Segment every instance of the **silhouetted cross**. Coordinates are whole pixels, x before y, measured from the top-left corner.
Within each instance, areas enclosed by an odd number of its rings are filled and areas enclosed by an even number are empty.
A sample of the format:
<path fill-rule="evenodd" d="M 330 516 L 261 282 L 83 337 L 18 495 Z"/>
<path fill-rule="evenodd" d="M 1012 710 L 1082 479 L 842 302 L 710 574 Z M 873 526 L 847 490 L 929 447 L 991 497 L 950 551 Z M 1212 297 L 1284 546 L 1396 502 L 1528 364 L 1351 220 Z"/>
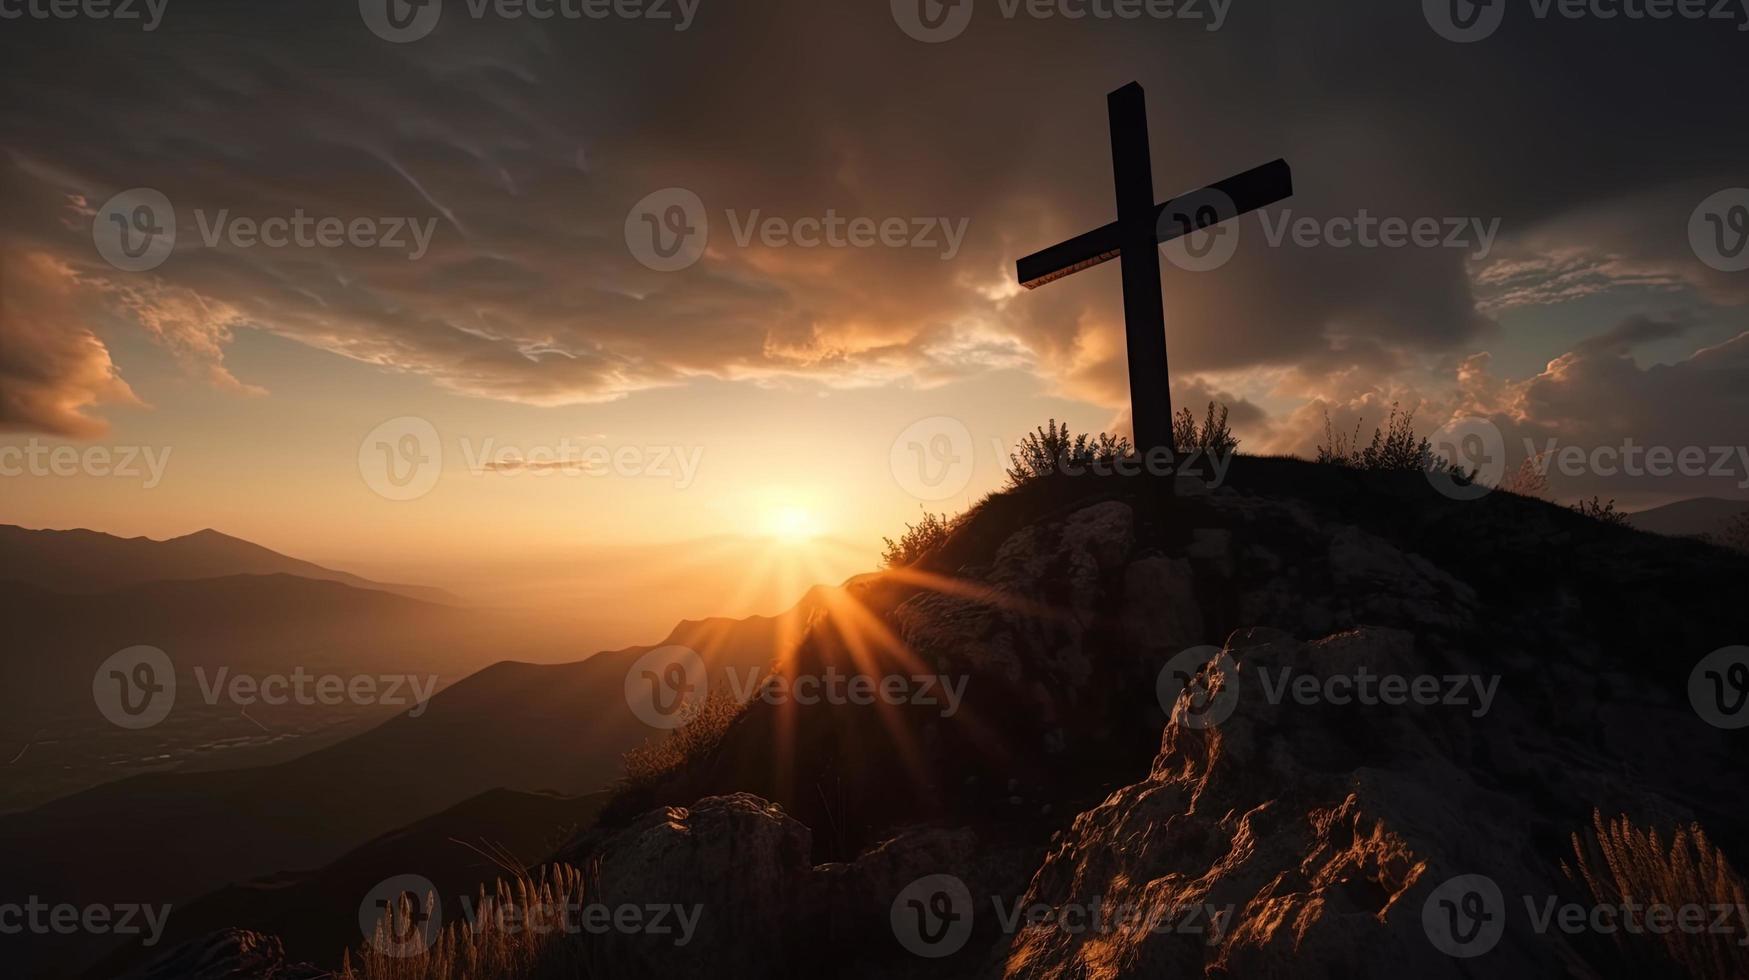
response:
<path fill-rule="evenodd" d="M 1118 221 L 1018 260 L 1017 267 L 1019 282 L 1029 290 L 1120 256 L 1121 260 L 1129 376 L 1136 450 L 1145 460 L 1151 450 L 1162 447 L 1175 454 L 1157 246 L 1292 196 L 1292 172 L 1285 160 L 1278 160 L 1158 205 L 1154 204 L 1149 143 L 1143 88 L 1135 81 L 1107 95 Z"/>

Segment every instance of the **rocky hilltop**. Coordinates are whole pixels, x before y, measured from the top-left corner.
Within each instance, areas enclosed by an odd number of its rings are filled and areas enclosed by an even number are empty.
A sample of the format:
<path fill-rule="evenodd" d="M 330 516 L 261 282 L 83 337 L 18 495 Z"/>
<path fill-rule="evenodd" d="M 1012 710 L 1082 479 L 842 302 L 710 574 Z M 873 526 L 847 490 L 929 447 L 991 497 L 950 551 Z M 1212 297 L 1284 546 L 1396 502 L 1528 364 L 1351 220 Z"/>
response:
<path fill-rule="evenodd" d="M 775 664 L 761 695 L 666 774 L 628 786 L 554 860 L 586 869 L 585 901 L 611 907 L 696 909 L 684 943 L 671 932 L 616 930 L 588 936 L 590 969 L 560 969 L 540 976 L 707 977 L 1470 977 L 1749 976 L 1749 917 L 1703 932 L 1606 929 L 1600 906 L 1743 904 L 1738 868 L 1749 853 L 1749 782 L 1741 778 L 1746 736 L 1701 679 L 1733 677 L 1718 652 L 1749 641 L 1749 558 L 1698 542 L 1659 538 L 1505 492 L 1454 500 L 1417 473 L 1369 473 L 1293 461 L 1241 458 L 1220 488 L 1084 478 L 1046 480 L 985 500 L 913 566 L 859 579 L 813 615 L 798 653 Z M 801 697 L 840 674 L 892 681 L 889 698 Z M 1622 856 L 1637 839 L 1653 857 L 1629 868 Z"/>
<path fill-rule="evenodd" d="M 852 975 L 1035 977 L 1506 976 L 1608 976 L 1630 964 L 1609 935 L 1538 928 L 1530 907 L 1598 903 L 1565 868 L 1597 812 L 1663 831 L 1699 823 L 1727 856 L 1749 854 L 1749 783 L 1741 778 L 1742 736 L 1703 719 L 1689 695 L 1700 660 L 1749 636 L 1741 595 L 1749 561 L 1703 544 L 1652 537 L 1504 492 L 1462 501 L 1436 494 L 1422 474 L 1358 473 L 1290 461 L 1241 459 L 1228 485 L 1161 500 L 1125 483 L 1044 485 L 989 500 L 918 566 L 857 584 L 858 609 L 822 612 L 799 656 L 777 670 L 798 678 L 850 663 L 877 674 L 923 673 L 966 678 L 962 709 L 753 702 L 716 747 L 654 792 L 628 797 L 566 857 L 599 860 L 601 900 L 696 902 L 706 910 L 693 948 L 619 936 L 614 957 L 632 977 L 837 973 Z M 1470 923 L 1440 924 L 1446 901 L 1464 910 L 1466 875 L 1493 882 L 1481 933 L 1464 949 Z"/>

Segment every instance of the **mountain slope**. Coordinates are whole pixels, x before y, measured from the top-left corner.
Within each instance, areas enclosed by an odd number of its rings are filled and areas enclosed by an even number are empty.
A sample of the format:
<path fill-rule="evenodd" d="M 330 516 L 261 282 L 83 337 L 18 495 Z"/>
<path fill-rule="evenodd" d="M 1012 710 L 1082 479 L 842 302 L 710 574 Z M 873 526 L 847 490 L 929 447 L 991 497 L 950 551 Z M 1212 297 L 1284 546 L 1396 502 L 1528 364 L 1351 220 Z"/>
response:
<path fill-rule="evenodd" d="M 333 737 L 337 726 L 385 716 L 377 706 L 343 699 L 330 703 L 243 706 L 223 697 L 209 703 L 207 689 L 220 677 L 333 672 L 344 676 L 410 673 L 441 687 L 511 652 L 537 656 L 518 623 L 503 617 L 325 581 L 277 574 L 146 582 L 103 593 L 73 595 L 17 583 L 0 583 L 0 618 L 7 622 L 8 640 L 0 666 L 0 759 L 18 757 L 0 793 L 0 810 L 23 806 L 143 769 L 238 764 L 256 750 L 308 751 L 307 738 Z M 99 714 L 93 698 L 93 673 L 111 654 L 140 645 L 156 647 L 169 657 L 178 679 L 175 707 L 161 724 L 139 731 L 119 729 Z"/>
<path fill-rule="evenodd" d="M 224 888 L 175 909 L 155 950 L 134 946 L 119 950 L 91 972 L 92 978 L 110 978 L 127 971 L 128 964 L 152 960 L 178 946 L 213 932 L 240 928 L 281 938 L 285 957 L 291 961 L 331 962 L 360 941 L 357 906 L 381 880 L 414 873 L 432 883 L 451 922 L 464 917 L 468 908 L 460 901 L 507 873 L 499 860 L 532 866 L 579 824 L 594 818 L 603 796 L 566 797 L 498 789 L 487 792 L 364 843 L 316 871 L 284 873 Z"/>
<path fill-rule="evenodd" d="M 455 603 L 458 599 L 440 589 L 379 583 L 294 558 L 210 529 L 162 541 L 142 537 L 126 538 L 88 530 L 35 530 L 0 524 L 0 581 L 22 582 L 51 591 L 73 593 L 99 593 L 149 582 L 211 578 L 224 576 L 281 574 L 346 584 L 357 588 L 391 592 L 426 602 Z"/>
<path fill-rule="evenodd" d="M 625 683 L 629 667 L 646 648 L 631 648 L 564 664 L 495 663 L 438 693 L 418 718 L 402 714 L 356 737 L 278 765 L 229 771 L 154 773 L 124 779 L 0 819 L 0 837 L 9 843 L 0 861 L 0 877 L 27 893 L 59 895 L 76 902 L 184 902 L 228 884 L 279 871 L 322 867 L 359 844 L 496 788 L 573 795 L 598 791 L 620 773 L 623 754 L 653 734 L 626 704 Z M 695 648 L 711 669 L 763 671 L 799 633 L 823 594 L 818 589 L 794 609 L 780 616 L 682 623 L 664 642 Z M 106 947 L 86 936 L 76 948 L 51 937 L 30 937 L 33 942 L 14 954 L 45 977 L 75 974 Z M 0 956 L 9 942 L 0 936 Z"/>

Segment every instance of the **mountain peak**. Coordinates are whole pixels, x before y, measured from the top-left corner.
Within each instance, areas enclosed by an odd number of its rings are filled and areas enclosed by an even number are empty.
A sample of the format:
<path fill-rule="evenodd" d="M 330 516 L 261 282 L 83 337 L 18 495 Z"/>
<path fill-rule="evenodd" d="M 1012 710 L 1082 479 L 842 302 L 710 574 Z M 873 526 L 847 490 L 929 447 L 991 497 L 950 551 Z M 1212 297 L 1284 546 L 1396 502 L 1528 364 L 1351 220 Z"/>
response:
<path fill-rule="evenodd" d="M 772 953 L 746 937 L 875 935 L 910 898 L 969 918 L 973 908 L 1120 909 L 1170 925 L 1183 909 L 1215 910 L 1219 932 L 1201 943 L 1174 929 L 966 931 L 935 973 L 870 946 L 867 975 L 994 976 L 979 964 L 1027 963 L 1026 975 L 1087 976 L 1122 961 L 1135 976 L 1295 976 L 1308 955 L 1339 957 L 1346 976 L 1449 975 L 1451 961 L 1425 934 L 1423 911 L 1477 875 L 1511 895 L 1567 895 L 1574 843 L 1619 814 L 1664 833 L 1695 823 L 1727 853 L 1749 846 L 1749 785 L 1723 780 L 1741 751 L 1690 704 L 1689 675 L 1726 638 L 1749 636 L 1749 612 L 1710 600 L 1720 583 L 1749 577 L 1749 559 L 1719 547 L 1649 535 L 1505 491 L 1466 501 L 1438 494 L 1420 471 L 1366 472 L 1297 461 L 1240 458 L 1220 489 L 1184 487 L 1172 498 L 1137 480 L 1062 479 L 994 496 L 965 514 L 915 568 L 855 583 L 853 611 L 823 616 L 768 686 L 780 700 L 753 700 L 698 757 L 649 786 L 628 788 L 560 858 L 599 869 L 594 892 L 607 905 L 657 894 L 682 905 L 735 906 L 742 932 L 706 923 L 685 956 L 729 965 Z M 903 698 L 888 704 L 781 697 L 807 679 L 859 673 L 909 692 L 919 667 L 964 697 Z M 1516 942 L 1492 953 L 1500 975 L 1551 976 L 1563 965 L 1553 946 Z M 628 974 L 681 974 L 686 965 L 671 947 L 626 943 Z M 781 959 L 826 973 L 843 947 L 796 939 Z M 737 871 L 749 853 L 770 876 L 750 895 Z"/>

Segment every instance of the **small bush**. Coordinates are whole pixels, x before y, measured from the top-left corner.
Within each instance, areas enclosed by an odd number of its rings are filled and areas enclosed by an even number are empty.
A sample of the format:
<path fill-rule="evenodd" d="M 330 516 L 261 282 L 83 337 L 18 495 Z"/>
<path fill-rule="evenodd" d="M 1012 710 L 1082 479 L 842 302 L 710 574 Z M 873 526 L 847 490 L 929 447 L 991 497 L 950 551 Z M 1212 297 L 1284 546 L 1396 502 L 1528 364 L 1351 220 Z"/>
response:
<path fill-rule="evenodd" d="M 1376 428 L 1371 440 L 1364 448 L 1359 445 L 1360 425 L 1358 419 L 1352 436 L 1335 432 L 1327 411 L 1325 415 L 1325 437 L 1316 447 L 1316 461 L 1366 471 L 1415 471 L 1448 473 L 1458 484 L 1469 484 L 1476 478 L 1476 471 L 1466 471 L 1433 452 L 1429 440 L 1415 436 L 1412 411 L 1402 412 L 1397 403 L 1393 403 L 1385 426 Z"/>
<path fill-rule="evenodd" d="M 1725 546 L 1742 552 L 1749 553 L 1749 511 L 1745 511 L 1734 518 L 1727 524 L 1722 534 L 1722 542 Z"/>
<path fill-rule="evenodd" d="M 886 568 L 900 568 L 912 565 L 946 541 L 957 522 L 944 514 L 939 516 L 925 511 L 918 524 L 908 524 L 898 540 L 883 538 L 884 545 L 882 563 Z"/>
<path fill-rule="evenodd" d="M 1546 500 L 1550 498 L 1550 486 L 1543 461 L 1546 454 L 1538 454 L 1524 459 L 1517 472 L 1502 485 L 1501 489 L 1521 496 Z"/>
<path fill-rule="evenodd" d="M 1638 905 L 1745 907 L 1745 884 L 1698 824 L 1677 831 L 1667 851 L 1655 830 L 1639 830 L 1624 816 L 1609 824 L 1595 811 L 1592 829 L 1584 835 L 1573 833 L 1574 864 L 1561 863 L 1569 879 L 1586 887 L 1597 904 L 1620 908 L 1629 902 Z M 1613 935 L 1625 962 L 1611 962 L 1607 975 L 1669 976 L 1672 965 L 1693 980 L 1737 980 L 1749 976 L 1749 950 L 1740 945 L 1737 933 L 1686 933 L 1679 929 L 1660 935 L 1648 932 L 1643 920 Z"/>
<path fill-rule="evenodd" d="M 1102 433 L 1097 436 L 1090 436 L 1084 433 L 1071 437 L 1066 423 L 1060 424 L 1051 418 L 1046 426 L 1026 435 L 1010 458 L 1007 474 L 1009 489 L 1016 489 L 1041 479 L 1083 471 L 1096 465 L 1108 467 L 1120 459 L 1133 453 L 1132 445 L 1127 438 Z"/>
<path fill-rule="evenodd" d="M 1436 458 L 1427 439 L 1417 439 L 1413 427 L 1413 412 L 1401 412 L 1397 403 L 1393 404 L 1384 428 L 1376 428 L 1371 441 L 1363 448 L 1359 446 L 1360 426 L 1358 419 L 1352 437 L 1335 433 L 1327 411 L 1325 417 L 1325 440 L 1317 446 L 1317 461 L 1365 470 L 1388 471 L 1427 470 L 1435 465 Z"/>
<path fill-rule="evenodd" d="M 1632 526 L 1627 513 L 1616 510 L 1616 503 L 1614 499 L 1604 502 L 1594 496 L 1590 501 L 1582 500 L 1571 508 L 1577 513 L 1609 525 L 1625 527 Z"/>
<path fill-rule="evenodd" d="M 1225 458 L 1235 453 L 1239 442 L 1228 426 L 1229 409 L 1223 405 L 1218 408 L 1215 402 L 1209 401 L 1204 422 L 1199 426 L 1189 407 L 1181 408 L 1174 422 L 1174 444 L 1180 452 L 1200 451 L 1211 457 Z"/>

